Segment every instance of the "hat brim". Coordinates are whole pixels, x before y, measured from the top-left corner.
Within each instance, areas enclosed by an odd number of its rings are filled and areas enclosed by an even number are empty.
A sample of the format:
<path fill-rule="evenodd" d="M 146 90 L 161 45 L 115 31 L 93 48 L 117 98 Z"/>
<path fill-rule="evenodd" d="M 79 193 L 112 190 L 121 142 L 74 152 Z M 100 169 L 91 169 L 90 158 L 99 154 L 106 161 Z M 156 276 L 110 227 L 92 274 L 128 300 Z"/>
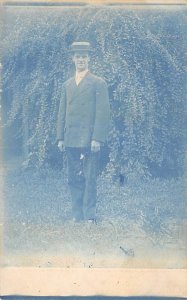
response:
<path fill-rule="evenodd" d="M 91 49 L 70 49 L 69 52 L 72 53 L 90 53 L 94 51 Z"/>

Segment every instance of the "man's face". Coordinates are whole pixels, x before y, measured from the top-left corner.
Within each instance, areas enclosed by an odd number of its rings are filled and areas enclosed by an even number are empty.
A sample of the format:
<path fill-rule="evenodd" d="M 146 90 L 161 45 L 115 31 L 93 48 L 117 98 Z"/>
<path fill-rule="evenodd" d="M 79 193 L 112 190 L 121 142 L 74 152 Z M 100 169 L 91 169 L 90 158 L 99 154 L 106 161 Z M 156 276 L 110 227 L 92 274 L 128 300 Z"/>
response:
<path fill-rule="evenodd" d="M 89 61 L 90 60 L 89 55 L 88 53 L 81 52 L 77 52 L 75 53 L 74 53 L 73 57 L 73 61 L 75 64 L 76 70 L 80 72 L 85 70 L 88 69 L 88 65 Z"/>

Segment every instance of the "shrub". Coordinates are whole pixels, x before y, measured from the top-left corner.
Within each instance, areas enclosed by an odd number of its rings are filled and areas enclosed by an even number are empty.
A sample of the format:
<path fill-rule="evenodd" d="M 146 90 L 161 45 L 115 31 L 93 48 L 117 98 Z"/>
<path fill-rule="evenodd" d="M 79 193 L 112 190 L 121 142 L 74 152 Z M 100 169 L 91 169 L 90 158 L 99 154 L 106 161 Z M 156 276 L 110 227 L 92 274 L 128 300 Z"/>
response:
<path fill-rule="evenodd" d="M 91 69 L 96 75 L 104 77 L 108 84 L 111 106 L 111 127 L 109 139 L 110 157 L 107 171 L 112 174 L 124 174 L 128 177 L 143 177 L 151 174 L 155 176 L 164 174 L 181 175 L 183 171 L 185 146 L 185 85 L 184 81 L 185 75 L 184 59 L 185 45 L 185 14 L 180 10 L 167 11 L 153 10 L 126 10 L 119 8 L 83 8 L 61 9 L 57 10 L 49 9 L 23 8 L 18 11 L 13 9 L 8 11 L 8 21 L 5 26 L 3 66 L 4 104 L 8 119 L 5 123 L 9 125 L 14 123 L 16 119 L 21 118 L 24 124 L 30 124 L 25 133 L 22 129 L 22 135 L 28 137 L 29 153 L 29 163 L 33 160 L 35 165 L 41 166 L 45 161 L 49 151 L 48 145 L 55 144 L 56 121 L 62 83 L 74 73 L 74 70 L 68 50 L 71 43 L 75 40 L 89 40 L 93 47 Z"/>

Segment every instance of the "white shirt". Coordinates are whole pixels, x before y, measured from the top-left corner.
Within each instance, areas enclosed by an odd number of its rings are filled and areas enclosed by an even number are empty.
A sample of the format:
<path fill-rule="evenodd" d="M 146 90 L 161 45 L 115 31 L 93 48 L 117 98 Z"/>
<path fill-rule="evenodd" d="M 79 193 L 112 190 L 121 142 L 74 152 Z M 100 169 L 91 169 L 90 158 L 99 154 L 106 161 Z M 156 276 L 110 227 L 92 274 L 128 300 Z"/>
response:
<path fill-rule="evenodd" d="M 85 70 L 81 72 L 76 72 L 75 79 L 77 86 L 78 86 L 81 81 L 86 75 L 88 71 L 88 69 Z"/>

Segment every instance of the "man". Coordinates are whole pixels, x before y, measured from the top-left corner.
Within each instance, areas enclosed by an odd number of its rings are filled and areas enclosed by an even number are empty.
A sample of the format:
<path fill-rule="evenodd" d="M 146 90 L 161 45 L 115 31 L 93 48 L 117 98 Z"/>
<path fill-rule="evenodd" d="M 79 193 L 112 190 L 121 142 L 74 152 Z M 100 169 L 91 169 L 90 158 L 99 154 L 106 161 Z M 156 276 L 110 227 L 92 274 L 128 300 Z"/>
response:
<path fill-rule="evenodd" d="M 95 223 L 96 219 L 96 182 L 99 154 L 101 147 L 106 141 L 109 127 L 109 100 L 107 86 L 104 80 L 94 75 L 89 71 L 88 66 L 90 59 L 90 43 L 86 42 L 74 42 L 71 46 L 72 59 L 75 65 L 76 74 L 64 83 L 59 109 L 57 127 L 57 134 L 58 146 L 61 151 L 65 148 L 67 154 L 68 172 L 68 182 L 72 198 L 72 207 L 73 221 L 78 222 L 84 220 Z"/>

